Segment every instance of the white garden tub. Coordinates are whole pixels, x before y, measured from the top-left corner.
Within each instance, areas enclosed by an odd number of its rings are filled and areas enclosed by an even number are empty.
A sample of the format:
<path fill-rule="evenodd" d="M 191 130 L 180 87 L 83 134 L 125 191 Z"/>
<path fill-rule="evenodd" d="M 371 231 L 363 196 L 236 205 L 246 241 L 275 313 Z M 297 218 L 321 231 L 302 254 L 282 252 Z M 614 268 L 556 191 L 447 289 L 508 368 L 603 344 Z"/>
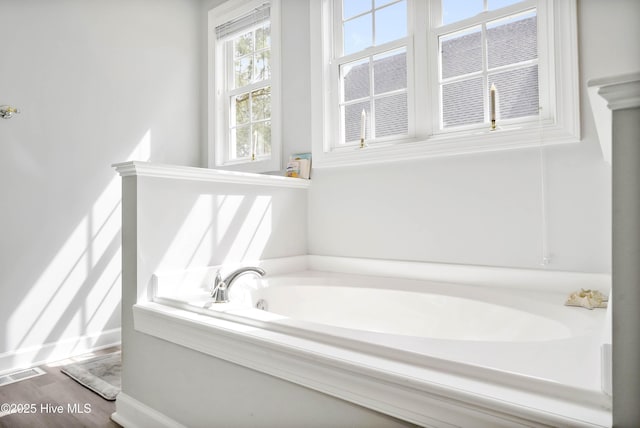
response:
<path fill-rule="evenodd" d="M 478 285 L 474 279 L 465 284 L 453 274 L 453 282 L 445 282 L 438 273 L 433 281 L 418 272 L 415 279 L 320 271 L 313 267 L 328 267 L 317 260 L 302 271 L 270 274 L 259 280 L 245 275 L 230 290 L 231 303 L 213 304 L 207 291 L 212 269 L 197 286 L 186 286 L 185 274 L 159 274 L 152 301 L 134 306 L 136 329 L 227 359 L 425 426 L 541 426 L 610 426 L 610 398 L 602 392 L 601 347 L 606 335 L 605 311 L 563 306 L 567 290 L 583 277 L 564 278 L 555 286 L 522 284 L 507 287 L 505 279 L 494 281 L 496 286 Z M 194 338 L 185 338 L 184 325 L 195 322 L 199 338 L 204 328 L 210 329 L 212 342 L 193 346 Z M 171 336 L 171 317 L 184 327 Z M 485 281 L 492 276 L 479 271 Z"/>

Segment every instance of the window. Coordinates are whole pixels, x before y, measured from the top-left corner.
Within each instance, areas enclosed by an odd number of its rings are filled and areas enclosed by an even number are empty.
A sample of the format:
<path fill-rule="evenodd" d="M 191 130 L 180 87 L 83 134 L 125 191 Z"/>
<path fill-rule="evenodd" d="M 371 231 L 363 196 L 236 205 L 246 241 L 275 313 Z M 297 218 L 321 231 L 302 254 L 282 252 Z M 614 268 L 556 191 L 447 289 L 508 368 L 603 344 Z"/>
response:
<path fill-rule="evenodd" d="M 526 119 L 537 121 L 540 108 L 538 76 L 537 13 L 535 2 L 527 2 L 520 0 L 476 0 L 463 3 L 452 0 L 444 0 L 434 12 L 441 23 L 431 31 L 438 44 L 437 70 L 431 70 L 438 73 L 438 103 L 439 115 L 438 132 L 461 127 L 472 127 L 478 124 L 488 125 L 493 117 L 500 123 L 521 122 Z M 491 87 L 495 98 L 491 103 Z"/>
<path fill-rule="evenodd" d="M 359 143 L 364 123 L 365 136 L 369 142 L 383 141 L 408 135 L 409 131 L 408 67 L 407 0 L 360 1 L 347 0 L 334 9 L 336 14 L 335 21 L 341 23 L 336 27 L 335 50 L 339 54 L 335 64 L 340 84 L 340 95 L 338 113 L 340 127 L 339 140 L 341 145 L 346 145 Z"/>
<path fill-rule="evenodd" d="M 344 165 L 514 148 L 579 141 L 579 107 L 578 102 L 576 8 L 575 0 L 556 2 L 549 0 L 321 0 L 312 3 L 312 16 L 319 16 L 312 29 L 312 79 L 313 146 L 315 166 Z M 358 147 L 364 110 L 366 147 Z M 496 118 L 497 129 L 491 129 L 491 119 Z"/>
<path fill-rule="evenodd" d="M 278 53 L 279 37 L 277 13 L 278 9 L 277 1 L 245 1 L 241 5 L 225 3 L 209 12 L 210 43 L 210 75 L 211 79 L 210 106 L 210 155 L 209 162 L 210 166 L 258 172 L 280 169 L 279 119 L 278 102 L 279 95 L 278 74 Z"/>

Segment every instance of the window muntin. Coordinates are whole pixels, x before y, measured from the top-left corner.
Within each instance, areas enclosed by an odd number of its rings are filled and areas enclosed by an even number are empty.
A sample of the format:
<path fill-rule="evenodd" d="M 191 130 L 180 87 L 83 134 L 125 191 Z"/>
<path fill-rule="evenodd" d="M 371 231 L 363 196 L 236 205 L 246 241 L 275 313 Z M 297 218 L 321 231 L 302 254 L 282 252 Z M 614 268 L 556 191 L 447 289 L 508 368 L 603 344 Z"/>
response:
<path fill-rule="evenodd" d="M 491 11 L 515 4 L 524 0 L 441 0 L 441 7 L 442 14 L 440 22 L 444 25 L 456 22 L 473 17 L 484 11 Z"/>
<path fill-rule="evenodd" d="M 338 114 L 339 132 L 338 145 L 356 144 L 360 141 L 362 111 L 366 116 L 366 138 L 368 143 L 374 143 L 396 137 L 406 137 L 409 132 L 409 58 L 408 53 L 410 49 L 408 33 L 407 0 L 336 0 L 334 6 L 338 12 L 339 28 L 336 32 L 336 50 L 340 56 L 335 60 L 337 79 L 339 87 Z"/>
<path fill-rule="evenodd" d="M 580 141 L 579 89 L 577 77 L 577 0 L 554 1 L 550 0 L 487 0 L 488 8 L 478 16 L 472 16 L 442 25 L 442 0 L 408 1 L 407 45 L 408 67 L 409 133 L 405 137 L 393 136 L 371 150 L 354 150 L 342 141 L 339 132 L 341 125 L 340 119 L 341 83 L 338 77 L 340 64 L 361 59 L 357 53 L 342 57 L 342 5 L 336 0 L 320 0 L 311 3 L 312 25 L 312 84 L 313 142 L 314 162 L 317 167 L 357 165 L 435 156 L 461 154 L 537 146 L 541 144 L 575 143 Z M 518 113 L 516 119 L 504 119 L 504 110 L 496 133 L 485 122 L 442 129 L 441 82 L 439 55 L 439 35 L 449 34 L 483 24 L 476 19 L 480 17 L 487 23 L 528 11 L 535 10 L 537 23 L 537 69 L 538 115 L 528 116 Z M 472 103 L 483 105 L 479 108 L 482 119 L 489 107 L 484 103 L 487 95 L 484 89 L 490 84 L 480 79 L 483 92 Z M 389 49 L 399 46 L 397 41 L 382 46 Z M 503 70 L 496 68 L 494 78 L 502 77 Z M 498 95 L 499 103 L 505 104 L 505 93 Z M 489 78 L 486 72 L 478 76 Z M 532 71 L 521 64 L 524 71 Z M 374 49 L 368 48 L 366 54 Z"/>
<path fill-rule="evenodd" d="M 337 3 L 342 3 L 342 17 L 341 21 L 342 33 L 341 54 L 346 55 L 361 51 L 371 46 L 378 46 L 407 36 L 407 0 L 389 0 L 385 1 L 375 0 L 345 0 Z M 340 10 L 340 5 L 335 6 Z"/>
<path fill-rule="evenodd" d="M 496 19 L 485 19 L 482 14 L 466 19 L 465 23 L 474 25 L 452 31 L 446 31 L 452 26 L 442 26 L 435 30 L 439 48 L 439 92 L 440 100 L 439 131 L 453 130 L 460 127 L 470 127 L 489 124 L 490 118 L 490 88 L 492 84 L 497 88 L 498 98 L 496 116 L 498 120 L 520 120 L 535 119 L 539 113 L 538 53 L 537 48 L 537 12 L 535 8 L 522 11 L 518 11 Z M 463 8 L 458 0 L 456 9 L 453 0 L 443 1 L 443 21 L 447 7 L 452 11 Z M 484 1 L 484 12 L 492 3 Z"/>
<path fill-rule="evenodd" d="M 279 0 L 254 0 L 240 4 L 227 2 L 209 11 L 210 32 L 210 75 L 212 83 L 210 94 L 210 144 L 211 148 L 209 162 L 212 166 L 256 172 L 272 171 L 280 168 L 279 119 L 279 29 Z"/>
<path fill-rule="evenodd" d="M 271 73 L 270 60 L 271 52 L 270 21 L 263 21 L 238 34 L 230 36 L 225 43 L 229 67 L 227 71 L 227 88 L 226 97 L 229 103 L 228 146 L 228 157 L 229 161 L 248 160 L 255 160 L 261 157 L 269 157 L 271 153 Z"/>

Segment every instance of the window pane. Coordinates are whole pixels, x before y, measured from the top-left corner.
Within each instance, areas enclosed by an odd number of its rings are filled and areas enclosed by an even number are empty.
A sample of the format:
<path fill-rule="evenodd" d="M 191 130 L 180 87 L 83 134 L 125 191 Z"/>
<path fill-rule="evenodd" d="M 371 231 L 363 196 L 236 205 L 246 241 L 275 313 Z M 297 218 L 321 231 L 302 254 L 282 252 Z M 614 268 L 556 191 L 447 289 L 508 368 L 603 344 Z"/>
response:
<path fill-rule="evenodd" d="M 476 15 L 484 10 L 483 0 L 442 0 L 442 24 L 447 24 L 459 21 Z"/>
<path fill-rule="evenodd" d="M 234 57 L 238 58 L 242 56 L 247 55 L 253 52 L 253 32 L 248 32 L 238 37 L 233 40 L 234 50 Z"/>
<path fill-rule="evenodd" d="M 536 64 L 535 66 L 489 75 L 489 88 L 491 83 L 495 84 L 497 95 L 496 107 L 499 119 L 506 119 L 537 115 L 539 111 L 538 84 L 538 68 Z"/>
<path fill-rule="evenodd" d="M 397 135 L 408 134 L 408 119 L 407 96 L 406 92 L 399 94 L 386 97 L 375 100 L 375 112 L 376 118 L 375 122 L 376 138 Z"/>
<path fill-rule="evenodd" d="M 375 0 L 374 4 L 376 8 L 382 7 L 383 6 L 396 0 Z"/>
<path fill-rule="evenodd" d="M 269 79 L 271 74 L 270 61 L 270 53 L 269 49 L 264 51 L 258 52 L 255 56 L 254 62 L 255 66 L 253 80 L 254 82 L 258 82 L 264 80 Z"/>
<path fill-rule="evenodd" d="M 270 25 L 266 25 L 257 29 L 255 33 L 256 45 L 256 50 L 265 49 L 270 48 L 271 44 Z"/>
<path fill-rule="evenodd" d="M 343 107 L 344 126 L 345 136 L 345 142 L 360 141 L 361 125 L 361 118 L 362 110 L 364 109 L 366 113 L 366 134 L 365 138 L 370 138 L 370 103 L 368 102 L 362 102 L 349 105 Z"/>
<path fill-rule="evenodd" d="M 442 78 L 444 79 L 462 75 L 482 70 L 482 58 L 481 31 L 480 27 L 475 27 L 465 31 L 440 37 Z"/>
<path fill-rule="evenodd" d="M 375 44 L 378 45 L 405 37 L 407 34 L 407 14 L 406 1 L 402 1 L 375 11 L 375 16 L 376 27 L 375 34 Z"/>
<path fill-rule="evenodd" d="M 254 91 L 251 93 L 252 101 L 252 120 L 255 121 L 269 119 L 271 115 L 271 87 L 266 87 Z"/>
<path fill-rule="evenodd" d="M 519 2 L 523 0 L 488 0 L 488 9 L 490 10 L 494 10 L 514 4 Z"/>
<path fill-rule="evenodd" d="M 251 82 L 251 77 L 253 66 L 253 60 L 251 55 L 247 57 L 243 57 L 234 61 L 234 76 L 235 88 L 238 88 L 247 85 Z"/>
<path fill-rule="evenodd" d="M 260 122 L 254 125 L 254 137 L 255 141 L 253 142 L 256 146 L 256 155 L 263 155 L 271 153 L 271 123 L 268 121 L 264 122 Z"/>
<path fill-rule="evenodd" d="M 250 117 L 249 110 L 250 112 L 249 103 L 249 92 L 244 94 L 238 95 L 232 98 L 232 110 L 231 108 L 232 118 L 231 123 L 237 125 L 245 124 L 249 122 Z"/>
<path fill-rule="evenodd" d="M 231 128 L 231 158 L 246 158 L 250 156 L 250 126 L 241 126 L 243 127 Z"/>
<path fill-rule="evenodd" d="M 537 20 L 534 12 L 528 14 L 492 22 L 487 24 L 487 38 L 488 60 L 489 68 L 512 64 L 537 58 Z"/>
<path fill-rule="evenodd" d="M 343 0 L 343 19 L 347 19 L 354 16 L 371 10 L 371 0 Z"/>
<path fill-rule="evenodd" d="M 373 58 L 374 78 L 374 93 L 379 94 L 400 89 L 405 89 L 407 86 L 407 72 L 406 49 L 405 48 L 374 56 Z"/>
<path fill-rule="evenodd" d="M 368 47 L 372 46 L 373 42 L 372 37 L 372 13 L 367 14 L 344 23 L 344 32 L 343 36 L 344 44 L 344 53 L 345 55 L 363 50 Z"/>
<path fill-rule="evenodd" d="M 483 101 L 483 90 L 482 77 L 469 80 L 442 85 L 443 125 L 444 128 L 462 125 L 466 125 L 484 122 Z"/>
<path fill-rule="evenodd" d="M 369 59 L 358 61 L 341 65 L 341 75 L 343 79 L 344 91 L 344 101 L 348 101 L 370 96 L 370 84 Z"/>

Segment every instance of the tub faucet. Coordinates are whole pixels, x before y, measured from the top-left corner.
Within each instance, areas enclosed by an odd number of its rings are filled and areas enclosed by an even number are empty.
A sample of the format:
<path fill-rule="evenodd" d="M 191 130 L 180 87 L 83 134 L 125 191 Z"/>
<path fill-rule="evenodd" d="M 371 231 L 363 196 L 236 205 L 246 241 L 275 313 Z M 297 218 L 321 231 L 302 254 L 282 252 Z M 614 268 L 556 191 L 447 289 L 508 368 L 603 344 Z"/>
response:
<path fill-rule="evenodd" d="M 223 280 L 221 276 L 220 270 L 218 270 L 214 281 L 214 286 L 210 296 L 214 298 L 214 303 L 224 303 L 229 302 L 228 295 L 228 291 L 238 277 L 248 273 L 253 273 L 261 277 L 267 273 L 264 270 L 258 267 L 244 267 L 238 269 L 231 273 Z"/>

